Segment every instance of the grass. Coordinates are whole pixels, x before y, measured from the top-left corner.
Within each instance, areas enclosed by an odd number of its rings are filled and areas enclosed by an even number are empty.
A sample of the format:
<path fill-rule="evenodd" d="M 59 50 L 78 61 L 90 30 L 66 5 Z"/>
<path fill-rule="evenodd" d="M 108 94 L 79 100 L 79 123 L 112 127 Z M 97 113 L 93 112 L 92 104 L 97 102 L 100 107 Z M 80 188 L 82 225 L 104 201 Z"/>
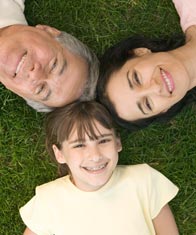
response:
<path fill-rule="evenodd" d="M 134 34 L 144 34 L 150 36 L 166 36 L 181 32 L 179 20 L 171 0 L 67 0 L 26 0 L 26 7 L 25 14 L 30 25 L 43 24 L 47 24 L 68 32 L 77 37 L 94 49 L 97 54 L 101 55 L 106 48 L 125 37 Z M 0 87 L 0 187 L 0 235 L 17 234 L 22 234 L 24 227 L 17 209 L 33 196 L 35 186 L 51 180 L 56 177 L 56 168 L 50 161 L 44 149 L 43 114 L 39 114 L 27 106 L 23 100 L 1 86 Z M 196 105 L 194 104 L 185 108 L 178 116 L 168 123 L 164 124 L 157 124 L 140 131 L 133 133 L 129 133 L 125 130 L 121 130 L 122 142 L 124 147 L 120 159 L 120 164 L 133 164 L 146 162 L 163 173 L 180 187 L 180 191 L 176 198 L 171 202 L 171 206 L 174 212 L 178 226 L 182 235 L 196 235 L 196 161 Z"/>

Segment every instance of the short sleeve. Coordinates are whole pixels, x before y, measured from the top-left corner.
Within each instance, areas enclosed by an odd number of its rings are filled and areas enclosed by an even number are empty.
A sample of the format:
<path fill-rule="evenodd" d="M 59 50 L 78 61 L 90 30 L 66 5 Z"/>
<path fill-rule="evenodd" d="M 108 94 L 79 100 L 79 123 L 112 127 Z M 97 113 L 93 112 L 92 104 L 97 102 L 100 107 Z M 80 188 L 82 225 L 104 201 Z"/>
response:
<path fill-rule="evenodd" d="M 49 207 L 48 209 L 46 208 L 45 207 L 44 201 L 42 199 L 39 195 L 36 195 L 26 204 L 22 207 L 20 209 L 20 214 L 23 221 L 26 226 L 32 231 L 38 235 L 50 235 L 50 234 L 47 227 L 50 223 L 47 218 L 47 212 L 49 211 Z"/>
<path fill-rule="evenodd" d="M 164 206 L 175 197 L 178 192 L 178 187 L 175 185 L 167 178 L 162 174 L 149 166 L 149 174 L 150 172 L 149 179 L 150 181 L 148 185 L 150 186 L 150 191 L 149 189 L 150 195 L 149 193 L 150 198 L 149 198 L 151 218 L 154 219 L 159 213 Z"/>
<path fill-rule="evenodd" d="M 11 25 L 18 24 L 22 24 L 27 25 L 27 22 L 24 15 L 24 0 L 0 0 L 0 28 L 5 27 Z"/>
<path fill-rule="evenodd" d="M 193 25 L 196 25 L 196 1 L 194 0 L 173 0 L 173 2 L 180 18 L 180 23 L 183 31 L 185 32 L 187 28 Z"/>

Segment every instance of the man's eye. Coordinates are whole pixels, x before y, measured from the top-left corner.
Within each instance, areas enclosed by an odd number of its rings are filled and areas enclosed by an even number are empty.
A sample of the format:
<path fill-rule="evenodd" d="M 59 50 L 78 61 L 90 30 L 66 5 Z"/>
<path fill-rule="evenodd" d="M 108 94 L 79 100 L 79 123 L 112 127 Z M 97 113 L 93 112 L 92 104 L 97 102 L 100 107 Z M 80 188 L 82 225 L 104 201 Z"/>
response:
<path fill-rule="evenodd" d="M 57 66 L 57 64 L 58 62 L 56 58 L 54 62 L 52 65 L 51 71 L 53 71 Z"/>
<path fill-rule="evenodd" d="M 141 84 L 140 80 L 136 71 L 134 71 L 133 74 L 133 79 L 135 84 L 137 85 L 141 85 Z"/>
<path fill-rule="evenodd" d="M 46 85 L 44 84 L 40 84 L 36 89 L 36 93 L 35 91 L 36 95 L 37 95 L 41 93 L 42 93 L 42 92 L 45 88 Z"/>
<path fill-rule="evenodd" d="M 152 108 L 148 98 L 145 99 L 145 104 L 147 108 L 151 111 L 152 111 Z"/>

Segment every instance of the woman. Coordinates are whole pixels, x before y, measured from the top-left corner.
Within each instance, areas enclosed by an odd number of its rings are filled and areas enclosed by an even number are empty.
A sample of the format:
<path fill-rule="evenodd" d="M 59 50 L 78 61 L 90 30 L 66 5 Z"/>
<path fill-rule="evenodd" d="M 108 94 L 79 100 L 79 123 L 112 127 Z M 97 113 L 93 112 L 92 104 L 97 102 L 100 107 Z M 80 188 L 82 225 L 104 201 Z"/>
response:
<path fill-rule="evenodd" d="M 182 29 L 185 33 L 186 42 L 181 38 L 169 40 L 152 40 L 141 37 L 133 37 L 125 40 L 110 48 L 104 55 L 101 61 L 101 70 L 98 85 L 98 99 L 109 108 L 117 122 L 122 126 L 129 129 L 137 129 L 148 125 L 155 120 L 160 120 L 171 117 L 193 98 L 192 94 L 195 92 L 196 80 L 196 15 L 196 2 L 193 0 L 186 1 L 180 0 L 173 0 L 174 3 L 180 17 Z"/>

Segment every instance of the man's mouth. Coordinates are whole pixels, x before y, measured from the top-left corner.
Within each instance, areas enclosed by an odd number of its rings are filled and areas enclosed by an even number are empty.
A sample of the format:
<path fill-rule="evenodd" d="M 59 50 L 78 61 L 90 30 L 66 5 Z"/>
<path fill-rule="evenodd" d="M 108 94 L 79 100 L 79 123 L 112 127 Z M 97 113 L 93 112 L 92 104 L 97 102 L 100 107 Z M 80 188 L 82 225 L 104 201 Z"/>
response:
<path fill-rule="evenodd" d="M 108 163 L 105 163 L 97 166 L 89 167 L 81 167 L 83 168 L 89 172 L 93 173 L 97 173 L 106 168 L 106 167 Z"/>
<path fill-rule="evenodd" d="M 167 89 L 170 94 L 172 94 L 175 88 L 174 82 L 172 77 L 170 73 L 166 71 L 161 68 L 160 69 L 161 76 Z"/>
<path fill-rule="evenodd" d="M 19 73 L 22 66 L 23 65 L 27 55 L 27 53 L 25 53 L 22 57 L 17 66 L 14 76 L 17 76 L 18 72 Z"/>

